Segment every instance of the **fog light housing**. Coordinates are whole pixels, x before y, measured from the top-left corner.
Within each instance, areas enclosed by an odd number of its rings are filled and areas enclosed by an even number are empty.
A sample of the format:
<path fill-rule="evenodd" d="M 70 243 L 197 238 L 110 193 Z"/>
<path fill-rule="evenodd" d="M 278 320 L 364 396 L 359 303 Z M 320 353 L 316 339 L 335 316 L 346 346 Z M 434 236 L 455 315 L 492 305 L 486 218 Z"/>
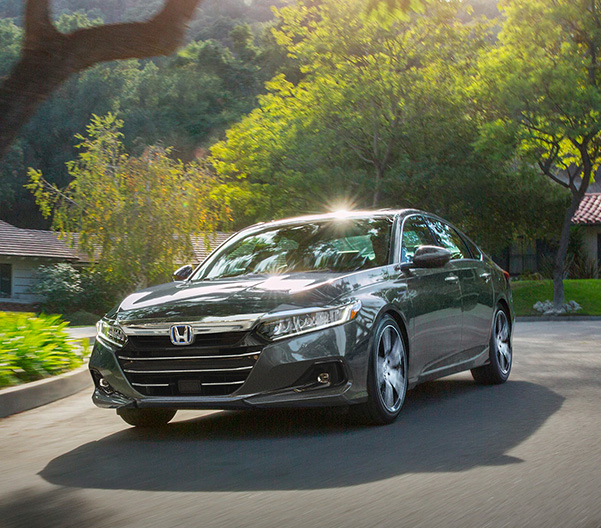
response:
<path fill-rule="evenodd" d="M 97 389 L 107 394 L 111 394 L 115 393 L 115 391 L 108 382 L 99 372 L 95 370 L 90 370 L 95 385 Z"/>
<path fill-rule="evenodd" d="M 317 378 L 318 383 L 323 384 L 328 384 L 330 381 L 330 374 L 327 372 L 323 372 L 319 374 Z"/>
<path fill-rule="evenodd" d="M 321 389 L 338 386 L 346 383 L 347 379 L 342 361 L 338 360 L 322 362 L 313 365 L 299 378 L 293 386 L 295 391 L 298 392 L 315 389 Z"/>

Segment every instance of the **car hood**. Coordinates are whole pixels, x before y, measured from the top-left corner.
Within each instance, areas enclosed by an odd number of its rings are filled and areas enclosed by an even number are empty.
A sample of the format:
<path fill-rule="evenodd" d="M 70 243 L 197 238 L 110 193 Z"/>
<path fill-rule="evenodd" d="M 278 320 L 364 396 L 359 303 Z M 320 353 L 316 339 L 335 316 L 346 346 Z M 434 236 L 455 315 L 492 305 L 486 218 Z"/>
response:
<path fill-rule="evenodd" d="M 247 314 L 263 314 L 308 307 L 325 306 L 363 285 L 377 281 L 383 268 L 347 274 L 325 273 L 297 273 L 272 276 L 247 276 L 239 278 L 191 282 L 173 282 L 142 290 L 127 297 L 113 315 L 121 323 L 177 322 L 201 320 L 205 317 L 223 317 Z"/>

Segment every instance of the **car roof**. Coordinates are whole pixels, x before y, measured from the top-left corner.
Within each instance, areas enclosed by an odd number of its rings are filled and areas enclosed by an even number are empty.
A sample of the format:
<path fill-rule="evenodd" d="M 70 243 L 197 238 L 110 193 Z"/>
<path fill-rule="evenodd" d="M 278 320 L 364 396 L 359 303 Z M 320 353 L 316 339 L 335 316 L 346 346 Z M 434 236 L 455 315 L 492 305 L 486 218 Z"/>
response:
<path fill-rule="evenodd" d="M 260 227 L 266 227 L 301 223 L 317 221 L 323 221 L 341 219 L 358 219 L 380 217 L 386 217 L 393 218 L 400 215 L 405 215 L 410 213 L 429 214 L 415 209 L 382 209 L 378 210 L 362 210 L 340 211 L 318 214 L 299 216 L 259 223 L 249 226 L 245 229 L 252 229 Z"/>

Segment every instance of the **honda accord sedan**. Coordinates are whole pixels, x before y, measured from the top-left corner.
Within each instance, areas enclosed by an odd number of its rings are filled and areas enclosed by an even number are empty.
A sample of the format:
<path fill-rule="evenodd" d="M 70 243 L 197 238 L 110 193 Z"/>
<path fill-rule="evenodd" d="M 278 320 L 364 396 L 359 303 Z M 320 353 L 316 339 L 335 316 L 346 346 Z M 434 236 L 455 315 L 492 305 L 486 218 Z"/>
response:
<path fill-rule="evenodd" d="M 408 209 L 395 211 L 355 212 L 302 217 L 259 224 L 242 230 L 219 247 L 197 269 L 187 266 L 176 271 L 173 282 L 133 293 L 98 323 L 98 334 L 89 365 L 95 385 L 93 400 L 98 407 L 113 408 L 127 423 L 137 426 L 164 426 L 179 409 L 238 409 L 271 407 L 348 406 L 350 412 L 373 424 L 391 423 L 400 412 L 408 390 L 419 383 L 469 369 L 477 383 L 496 384 L 506 382 L 512 366 L 512 333 L 514 314 L 508 274 L 498 267 L 472 240 L 448 222 L 432 214 Z"/>

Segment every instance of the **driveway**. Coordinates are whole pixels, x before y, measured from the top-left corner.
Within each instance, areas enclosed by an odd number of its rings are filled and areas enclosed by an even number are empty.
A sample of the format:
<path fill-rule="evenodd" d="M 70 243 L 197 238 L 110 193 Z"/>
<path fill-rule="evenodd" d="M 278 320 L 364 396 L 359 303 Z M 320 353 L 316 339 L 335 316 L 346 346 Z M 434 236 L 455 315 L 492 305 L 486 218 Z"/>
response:
<path fill-rule="evenodd" d="M 27 527 L 253 527 L 477 527 L 601 527 L 601 321 L 518 323 L 514 341 L 515 366 L 508 384 L 487 388 L 475 385 L 468 372 L 426 384 L 410 392 L 399 420 L 389 427 L 349 427 L 340 411 L 179 412 L 172 424 L 160 432 L 141 432 L 127 426 L 112 412 L 98 409 L 91 404 L 89 391 L 0 421 L 0 527 Z"/>

